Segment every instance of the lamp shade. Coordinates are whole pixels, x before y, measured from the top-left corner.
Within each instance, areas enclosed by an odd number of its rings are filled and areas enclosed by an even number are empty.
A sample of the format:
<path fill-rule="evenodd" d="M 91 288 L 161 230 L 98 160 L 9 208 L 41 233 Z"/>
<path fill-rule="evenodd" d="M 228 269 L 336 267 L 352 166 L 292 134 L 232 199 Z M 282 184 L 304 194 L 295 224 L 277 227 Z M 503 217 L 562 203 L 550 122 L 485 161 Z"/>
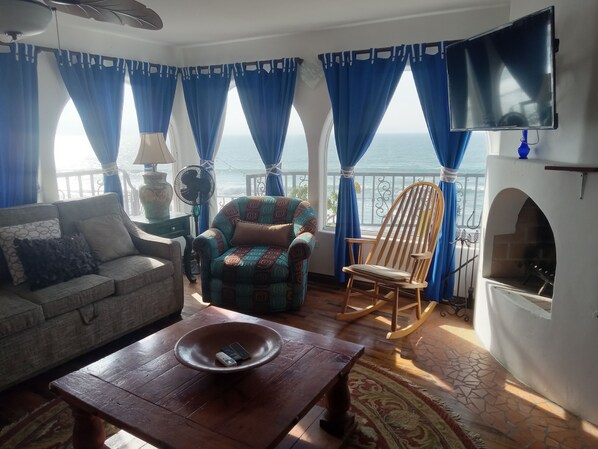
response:
<path fill-rule="evenodd" d="M 141 144 L 136 158 L 133 163 L 136 164 L 163 164 L 176 162 L 168 149 L 162 133 L 141 133 Z"/>
<path fill-rule="evenodd" d="M 46 30 L 52 19 L 52 12 L 50 8 L 42 2 L 34 0 L 0 0 L 0 34 L 10 36 L 11 40 L 16 40 L 23 36 L 29 36 L 42 33 Z"/>

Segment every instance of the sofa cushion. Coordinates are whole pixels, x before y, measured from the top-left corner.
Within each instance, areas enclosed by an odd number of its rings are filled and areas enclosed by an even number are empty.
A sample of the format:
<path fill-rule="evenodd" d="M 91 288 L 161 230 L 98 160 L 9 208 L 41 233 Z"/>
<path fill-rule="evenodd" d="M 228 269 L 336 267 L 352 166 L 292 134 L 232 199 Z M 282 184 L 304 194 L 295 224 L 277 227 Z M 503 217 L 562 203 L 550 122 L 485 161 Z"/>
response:
<path fill-rule="evenodd" d="M 288 248 L 291 240 L 291 232 L 293 225 L 292 223 L 280 224 L 269 224 L 241 221 L 236 222 L 234 234 L 231 240 L 231 245 L 236 246 L 272 246 Z"/>
<path fill-rule="evenodd" d="M 25 285 L 21 285 L 14 287 L 10 287 L 12 292 L 42 307 L 44 315 L 47 319 L 78 309 L 113 294 L 115 290 L 113 280 L 99 275 L 92 274 L 80 277 L 41 289 L 32 291 Z"/>
<path fill-rule="evenodd" d="M 117 295 L 124 295 L 134 291 L 146 285 L 163 280 L 173 275 L 174 269 L 172 262 L 164 259 L 157 258 L 141 255 L 134 255 L 120 258 L 104 263 L 99 266 L 99 274 L 106 277 L 113 279 L 115 284 L 115 291 Z"/>
<path fill-rule="evenodd" d="M 45 318 L 41 307 L 18 296 L 11 292 L 4 290 L 0 290 L 0 338 L 19 332 L 38 325 L 44 322 Z"/>
<path fill-rule="evenodd" d="M 12 226 L 23 223 L 27 223 L 58 218 L 58 210 L 55 205 L 47 204 L 37 203 L 27 205 L 14 207 L 0 208 L 0 227 Z M 0 282 L 12 279 L 4 256 L 0 248 Z"/>
<path fill-rule="evenodd" d="M 0 245 L 8 266 L 14 286 L 20 284 L 26 280 L 26 276 L 24 268 L 18 256 L 14 243 L 15 238 L 24 239 L 40 239 L 59 238 L 61 234 L 58 219 L 52 219 L 19 224 L 0 228 Z"/>
<path fill-rule="evenodd" d="M 254 284 L 263 284 L 288 281 L 289 273 L 288 255 L 285 249 L 278 247 L 268 247 L 264 246 L 248 247 L 233 247 L 219 257 L 212 260 L 211 265 L 211 272 L 214 278 L 220 279 L 225 282 L 236 282 Z"/>
<path fill-rule="evenodd" d="M 138 254 L 130 235 L 123 222 L 122 217 L 118 214 L 112 214 L 90 218 L 79 222 L 77 226 L 79 230 L 85 237 L 95 258 L 101 263 L 105 262 L 129 255 Z"/>
<path fill-rule="evenodd" d="M 15 239 L 14 243 L 19 257 L 23 265 L 28 283 L 32 291 L 88 274 L 97 274 L 98 266 L 83 235 L 79 233 L 54 239 Z"/>

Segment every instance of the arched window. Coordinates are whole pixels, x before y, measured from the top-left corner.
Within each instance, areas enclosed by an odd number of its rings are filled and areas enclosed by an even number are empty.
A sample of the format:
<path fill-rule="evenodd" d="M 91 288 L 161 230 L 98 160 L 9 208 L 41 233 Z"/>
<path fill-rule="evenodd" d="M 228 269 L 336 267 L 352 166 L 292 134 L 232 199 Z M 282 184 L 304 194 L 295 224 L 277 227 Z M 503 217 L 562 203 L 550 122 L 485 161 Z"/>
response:
<path fill-rule="evenodd" d="M 376 231 L 393 200 L 404 187 L 420 180 L 432 181 L 438 184 L 440 166 L 433 149 L 411 71 L 406 68 L 384 117 L 368 150 L 356 166 L 355 173 L 355 184 L 362 231 Z M 472 136 L 459 171 L 458 182 L 460 207 L 458 211 L 457 223 L 459 227 L 467 226 L 468 223 L 478 225 L 481 216 L 484 194 L 484 178 L 488 141 L 487 132 L 474 132 Z M 335 227 L 338 186 L 340 169 L 333 129 L 330 134 L 327 151 L 327 206 L 326 227 Z"/>
<path fill-rule="evenodd" d="M 93 196 L 103 193 L 103 177 L 100 163 L 95 154 L 88 139 L 73 101 L 69 99 L 64 108 L 58 123 L 55 139 L 54 152 L 59 198 L 64 199 Z M 125 209 L 130 216 L 140 214 L 139 204 L 136 198 L 136 192 L 143 181 L 142 174 L 144 169 L 143 165 L 134 165 L 133 162 L 139 149 L 140 139 L 136 113 L 131 86 L 125 82 L 121 128 L 121 134 L 117 164 L 119 168 L 125 203 Z M 174 164 L 164 164 L 157 167 L 158 171 L 167 172 L 167 182 L 172 184 Z M 170 139 L 167 138 L 167 145 L 174 157 L 177 158 L 176 151 L 172 148 Z"/>
<path fill-rule="evenodd" d="M 237 89 L 232 87 L 228 95 L 224 127 L 221 141 L 215 157 L 215 167 L 218 203 L 219 208 L 234 198 L 245 195 L 263 195 L 265 191 L 265 169 L 250 133 L 242 108 L 238 94 Z M 307 180 L 308 156 L 307 145 L 304 130 L 300 119 L 294 107 L 292 107 L 282 159 L 283 181 L 286 195 L 307 198 Z"/>

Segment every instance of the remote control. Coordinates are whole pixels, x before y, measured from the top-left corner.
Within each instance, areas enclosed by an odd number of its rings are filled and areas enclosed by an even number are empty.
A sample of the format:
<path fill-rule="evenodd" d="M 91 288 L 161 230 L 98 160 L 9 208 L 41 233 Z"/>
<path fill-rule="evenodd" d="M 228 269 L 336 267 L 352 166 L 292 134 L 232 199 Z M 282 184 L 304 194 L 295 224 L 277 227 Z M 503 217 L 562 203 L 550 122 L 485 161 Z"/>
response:
<path fill-rule="evenodd" d="M 229 345 L 222 348 L 221 347 L 221 351 L 236 361 L 237 363 L 242 361 L 244 359 Z"/>
<path fill-rule="evenodd" d="M 223 352 L 233 359 L 238 363 L 249 359 L 250 355 L 240 343 L 236 342 L 221 348 L 221 352 Z"/>
<path fill-rule="evenodd" d="M 241 360 L 246 360 L 250 358 L 250 355 L 240 343 L 236 342 L 229 345 L 229 347 L 233 349 L 241 358 Z"/>
<path fill-rule="evenodd" d="M 227 367 L 237 366 L 237 362 L 232 358 L 223 352 L 218 352 L 215 357 L 218 362 Z"/>

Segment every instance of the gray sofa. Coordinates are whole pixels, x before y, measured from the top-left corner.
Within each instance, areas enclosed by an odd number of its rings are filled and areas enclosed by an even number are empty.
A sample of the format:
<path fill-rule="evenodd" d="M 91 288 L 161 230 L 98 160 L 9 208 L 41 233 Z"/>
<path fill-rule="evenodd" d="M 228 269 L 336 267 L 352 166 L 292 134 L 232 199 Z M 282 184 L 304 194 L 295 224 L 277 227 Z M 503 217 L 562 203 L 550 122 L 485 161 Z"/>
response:
<path fill-rule="evenodd" d="M 180 313 L 183 306 L 183 290 L 180 246 L 179 242 L 150 235 L 137 228 L 122 210 L 114 193 L 84 199 L 0 209 L 0 245 L 0 390 L 8 387 L 166 316 Z M 19 276 L 11 270 L 1 248 L 9 240 L 10 232 L 36 223 L 55 224 L 57 218 L 61 236 L 66 238 L 78 232 L 93 264 L 101 257 L 95 268 L 96 274 L 86 274 L 52 285 L 33 288 L 35 278 L 17 285 L 12 281 Z M 111 230 L 93 228 L 106 217 L 117 223 L 119 233 Z M 131 245 L 124 253 L 116 246 L 123 235 Z M 48 262 L 49 273 L 61 264 Z"/>

